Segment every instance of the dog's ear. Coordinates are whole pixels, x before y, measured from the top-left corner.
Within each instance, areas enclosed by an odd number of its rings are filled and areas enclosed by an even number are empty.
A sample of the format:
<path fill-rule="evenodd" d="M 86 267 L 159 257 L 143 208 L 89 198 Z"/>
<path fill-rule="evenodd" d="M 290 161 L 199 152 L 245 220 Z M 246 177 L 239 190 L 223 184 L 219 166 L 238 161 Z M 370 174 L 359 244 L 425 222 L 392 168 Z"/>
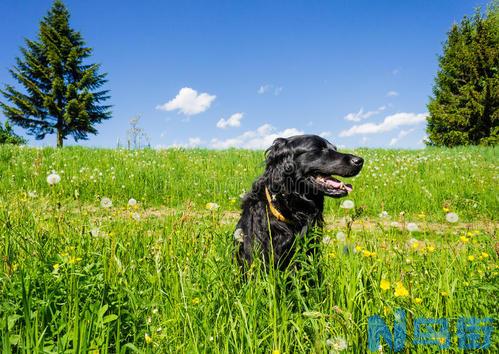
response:
<path fill-rule="evenodd" d="M 276 194 L 287 191 L 292 188 L 294 178 L 293 177 L 295 170 L 295 166 L 293 160 L 293 150 L 290 145 L 288 140 L 284 138 L 277 138 L 266 152 L 266 183 L 272 194 Z"/>
<path fill-rule="evenodd" d="M 277 164 L 287 158 L 291 157 L 292 151 L 288 145 L 288 140 L 284 138 L 278 138 L 274 140 L 274 141 L 271 147 L 266 150 L 266 161 L 267 167 Z"/>

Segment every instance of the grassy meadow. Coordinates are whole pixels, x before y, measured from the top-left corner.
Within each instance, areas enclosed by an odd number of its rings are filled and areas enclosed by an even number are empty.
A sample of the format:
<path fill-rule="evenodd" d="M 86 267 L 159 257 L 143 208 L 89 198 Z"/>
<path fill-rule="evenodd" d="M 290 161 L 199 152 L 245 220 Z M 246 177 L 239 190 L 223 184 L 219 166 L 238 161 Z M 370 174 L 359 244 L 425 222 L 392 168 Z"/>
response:
<path fill-rule="evenodd" d="M 367 161 L 361 175 L 348 180 L 355 187 L 348 199 L 355 203 L 355 209 L 341 208 L 341 200 L 328 199 L 325 212 L 326 226 L 321 258 L 307 261 L 300 251 L 295 262 L 304 264 L 298 270 L 261 272 L 257 263 L 243 282 L 232 259 L 234 225 L 237 221 L 240 197 L 263 170 L 262 151 L 181 149 L 128 151 L 70 147 L 62 149 L 0 146 L 0 349 L 2 353 L 359 353 L 367 352 L 367 317 L 378 314 L 392 327 L 395 309 L 402 308 L 407 312 L 408 335 L 404 353 L 434 353 L 437 346 L 412 345 L 412 320 L 418 317 L 449 318 L 451 335 L 449 353 L 459 352 L 456 324 L 458 317 L 497 317 L 498 264 L 497 217 L 499 213 L 499 148 L 430 149 L 409 151 L 359 149 L 354 151 Z M 489 352 L 499 352 L 499 336 L 495 327 Z M 62 178 L 58 184 L 49 185 L 46 178 L 54 171 Z M 449 211 L 458 215 L 456 223 L 445 220 Z M 384 341 L 379 351 L 389 352 Z"/>

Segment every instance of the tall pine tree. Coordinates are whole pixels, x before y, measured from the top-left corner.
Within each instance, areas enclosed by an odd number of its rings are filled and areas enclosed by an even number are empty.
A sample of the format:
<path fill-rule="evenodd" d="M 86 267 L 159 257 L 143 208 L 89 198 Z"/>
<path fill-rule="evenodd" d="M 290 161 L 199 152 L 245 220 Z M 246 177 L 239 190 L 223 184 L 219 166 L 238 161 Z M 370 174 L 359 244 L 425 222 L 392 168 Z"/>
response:
<path fill-rule="evenodd" d="M 26 48 L 21 48 L 22 58 L 16 58 L 16 65 L 9 72 L 25 89 L 24 93 L 9 85 L 5 85 L 5 89 L 0 91 L 8 102 L 0 102 L 0 106 L 6 116 L 11 122 L 28 130 L 28 134 L 33 135 L 38 139 L 42 139 L 48 134 L 57 133 L 57 146 L 62 148 L 64 140 L 71 135 L 76 141 L 87 139 L 89 134 L 97 134 L 96 124 L 111 117 L 110 106 L 100 104 L 109 98 L 107 90 L 97 91 L 106 82 L 105 75 L 99 73 L 100 64 L 85 64 L 84 60 L 91 55 L 92 49 L 86 46 L 81 34 L 69 27 L 69 12 L 61 0 L 55 0 L 51 9 L 41 22 L 37 40 L 26 40 Z"/>
<path fill-rule="evenodd" d="M 465 17 L 460 24 L 454 24 L 448 34 L 448 38 L 443 49 L 443 54 L 439 59 L 440 68 L 435 79 L 433 94 L 428 105 L 429 114 L 427 130 L 428 136 L 428 145 L 443 146 L 470 145 L 490 145 L 497 144 L 499 140 L 499 25 L 498 8 L 495 4 L 488 9 L 484 17 L 478 9 L 472 18 Z"/>

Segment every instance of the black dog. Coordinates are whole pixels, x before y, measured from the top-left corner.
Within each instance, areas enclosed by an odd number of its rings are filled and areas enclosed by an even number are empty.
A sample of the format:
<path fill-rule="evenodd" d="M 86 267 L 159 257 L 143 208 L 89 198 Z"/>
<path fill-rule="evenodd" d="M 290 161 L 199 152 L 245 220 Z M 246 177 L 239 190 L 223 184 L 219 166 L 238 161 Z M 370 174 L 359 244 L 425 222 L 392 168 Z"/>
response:
<path fill-rule="evenodd" d="M 346 196 L 352 189 L 351 185 L 339 181 L 331 176 L 352 177 L 359 173 L 363 165 L 363 158 L 338 152 L 335 146 L 326 140 L 316 135 L 301 135 L 288 138 L 277 138 L 266 152 L 266 168 L 264 174 L 253 183 L 251 191 L 244 196 L 242 204 L 242 213 L 234 234 L 236 246 L 236 256 L 242 268 L 251 263 L 253 255 L 262 256 L 267 265 L 272 258 L 275 267 L 285 268 L 293 256 L 296 239 L 305 235 L 313 227 L 322 227 L 324 196 L 337 198 Z"/>

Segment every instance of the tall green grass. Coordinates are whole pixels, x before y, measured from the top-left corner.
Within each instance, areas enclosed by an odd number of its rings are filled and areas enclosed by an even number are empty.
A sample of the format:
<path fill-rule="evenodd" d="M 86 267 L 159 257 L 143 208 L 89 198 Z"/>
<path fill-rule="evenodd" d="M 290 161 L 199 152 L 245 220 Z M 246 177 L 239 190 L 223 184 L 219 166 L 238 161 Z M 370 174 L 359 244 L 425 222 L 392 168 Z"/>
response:
<path fill-rule="evenodd" d="M 298 252 L 292 270 L 263 272 L 257 262 L 244 282 L 232 260 L 234 226 L 237 219 L 239 196 L 262 170 L 262 152 L 189 150 L 137 151 L 72 148 L 57 149 L 35 149 L 4 146 L 0 148 L 0 347 L 3 353 L 90 353 L 166 352 L 205 353 L 287 353 L 330 352 L 338 338 L 346 340 L 348 353 L 367 353 L 367 318 L 377 313 L 392 324 L 395 308 L 406 308 L 410 321 L 417 316 L 450 318 L 452 334 L 451 352 L 459 352 L 454 326 L 459 316 L 497 317 L 497 272 L 496 237 L 498 150 L 493 148 L 430 149 L 419 151 L 357 150 L 367 160 L 363 172 L 352 181 L 355 190 L 350 197 L 363 214 L 354 221 L 351 231 L 338 220 L 351 217 L 355 211 L 340 209 L 338 200 L 327 200 L 326 217 L 329 221 L 319 258 L 307 259 L 304 252 Z M 412 346 L 408 338 L 406 353 L 435 352 L 435 346 Z M 444 207 L 458 214 L 461 220 L 454 225 L 445 221 Z M 60 184 L 49 186 L 45 178 L 53 170 L 62 176 Z M 404 227 L 408 221 L 417 223 L 420 231 L 411 233 Z M 394 295 L 398 281 L 408 292 L 407 296 Z M 498 337 L 495 329 L 490 352 L 498 351 Z M 101 197 L 111 198 L 112 208 L 100 207 Z M 208 201 L 220 204 L 218 209 L 206 210 Z M 345 241 L 335 239 L 339 230 L 348 235 Z M 138 207 L 128 207 L 129 197 L 138 200 Z M 388 290 L 380 288 L 381 279 L 391 282 Z M 391 216 L 388 220 L 377 215 L 384 210 Z"/>

